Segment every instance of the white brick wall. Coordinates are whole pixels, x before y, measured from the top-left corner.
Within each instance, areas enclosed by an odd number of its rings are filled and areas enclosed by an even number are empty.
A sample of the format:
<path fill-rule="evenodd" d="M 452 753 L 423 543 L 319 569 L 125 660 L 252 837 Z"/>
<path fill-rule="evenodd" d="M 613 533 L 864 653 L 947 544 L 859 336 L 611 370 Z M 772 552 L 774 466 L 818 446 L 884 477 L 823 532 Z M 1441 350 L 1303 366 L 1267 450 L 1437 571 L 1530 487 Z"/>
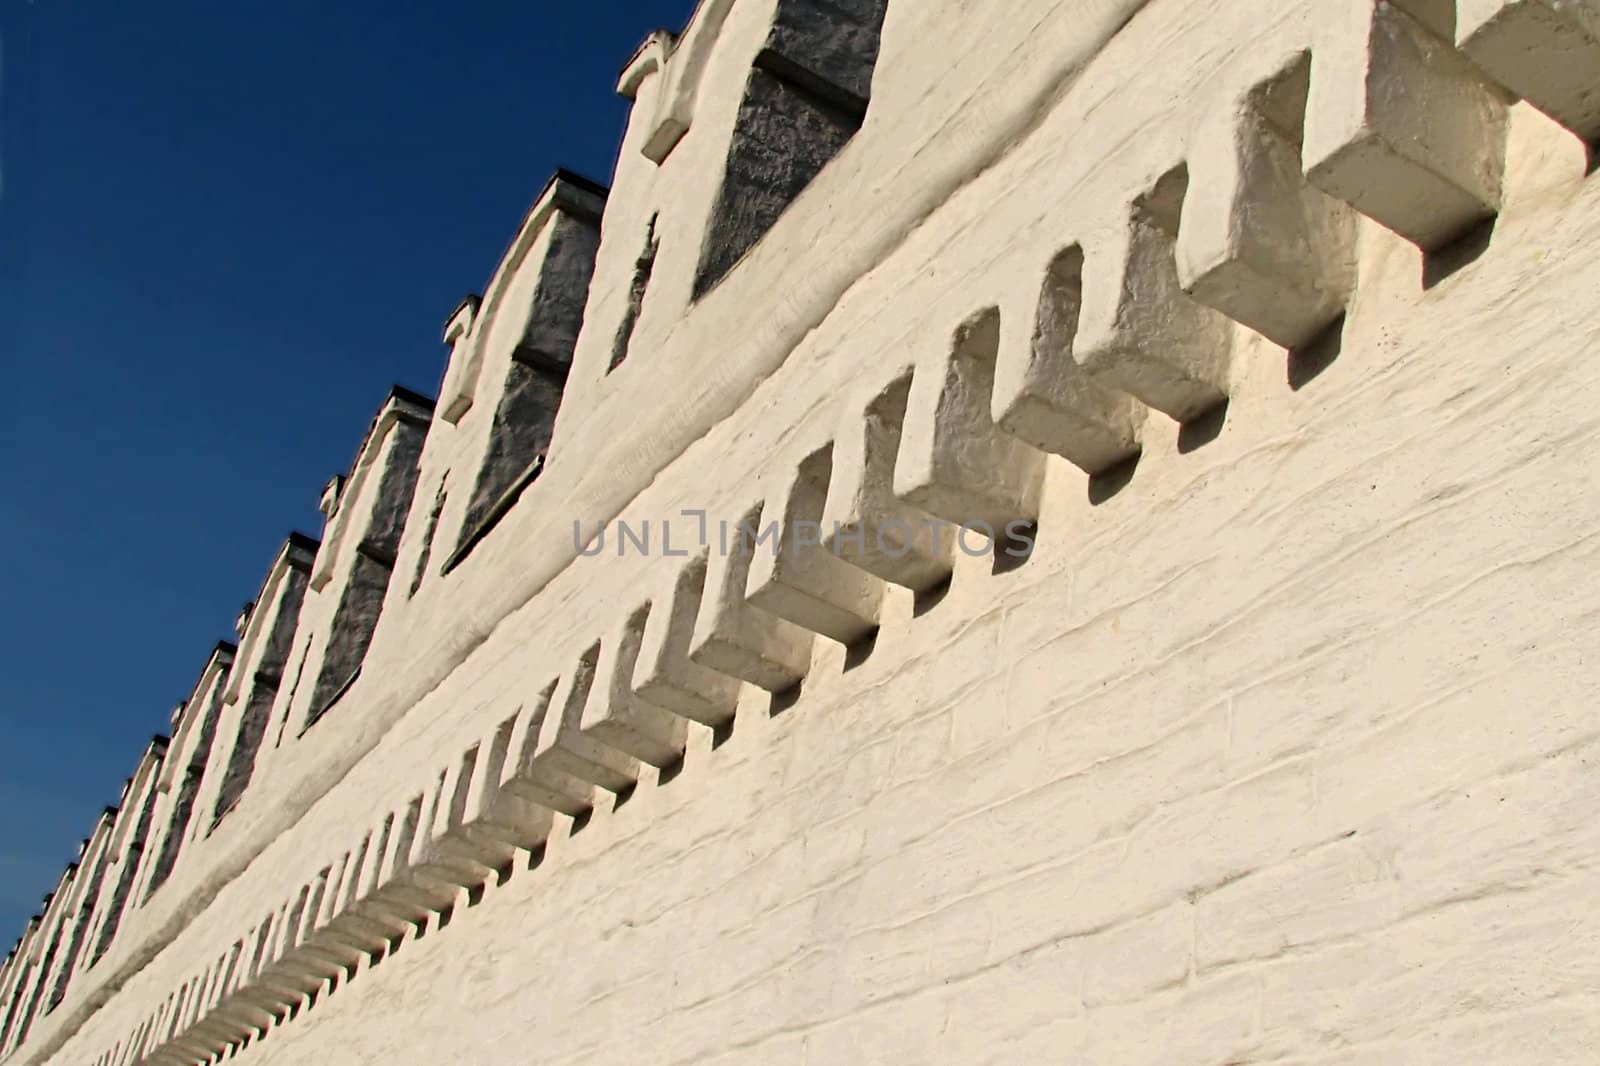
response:
<path fill-rule="evenodd" d="M 1137 468 L 1094 480 L 1055 455 L 1045 459 L 1037 552 L 1010 573 L 961 557 L 949 591 L 915 608 L 908 589 L 889 588 L 871 654 L 820 641 L 797 698 L 746 689 L 730 736 L 693 725 L 681 773 L 643 769 L 635 792 L 575 823 L 560 816 L 542 862 L 468 902 L 235 1056 L 253 1063 L 948 1063 L 1591 1063 L 1600 1060 L 1600 875 L 1595 563 L 1600 559 L 1600 374 L 1591 353 L 1600 199 L 1577 140 L 1524 103 L 1510 109 L 1504 198 L 1489 248 L 1465 268 L 1429 283 L 1421 250 L 1366 218 L 1359 224 L 1357 281 L 1335 358 L 1318 372 L 1239 324 L 1228 325 L 1227 414 L 1208 430 L 1149 415 Z M 637 520 L 693 506 L 740 514 L 880 388 L 914 363 L 921 382 L 906 421 L 941 417 L 928 374 L 944 372 L 950 328 L 989 306 L 1002 306 L 1002 356 L 1010 359 L 1031 268 L 1101 226 L 1126 227 L 1126 201 L 1208 144 L 1191 139 L 1196 112 L 1237 96 L 1321 36 L 1333 3 L 1155 1 L 1128 25 L 998 156 L 856 280 L 815 330 L 621 512 Z M 399 687 L 355 688 L 324 739 L 371 750 L 195 912 L 164 915 L 176 937 L 79 1025 L 51 1020 L 17 1061 L 99 1062 L 254 928 L 569 666 L 677 562 L 579 558 L 507 618 L 473 613 L 489 572 L 430 596 L 464 596 L 451 618 L 485 623 L 466 658 L 384 730 L 376 726 Z M 963 84 L 988 99 L 1050 66 L 1025 20 L 977 19 L 964 4 L 930 4 L 930 24 L 976 27 L 948 79 L 922 78 L 935 50 L 884 45 L 904 66 L 876 98 L 921 115 Z M 975 473 L 949 461 L 950 423 L 920 424 L 912 437 L 943 505 L 963 506 Z M 1421 204 L 1341 185 L 1342 195 L 1433 235 L 1443 223 Z M 275 788 L 313 779 L 330 764 L 289 752 Z M 379 633 L 373 662 L 412 679 L 399 638 Z M 1357 131 L 1389 176 L 1414 161 Z M 273 824 L 260 795 L 238 818 L 253 832 Z M 1039 1 L 1025 10 L 1060 30 L 1064 7 Z M 988 104 L 955 109 L 977 132 Z M 766 247 L 746 267 L 767 270 L 782 248 Z"/>

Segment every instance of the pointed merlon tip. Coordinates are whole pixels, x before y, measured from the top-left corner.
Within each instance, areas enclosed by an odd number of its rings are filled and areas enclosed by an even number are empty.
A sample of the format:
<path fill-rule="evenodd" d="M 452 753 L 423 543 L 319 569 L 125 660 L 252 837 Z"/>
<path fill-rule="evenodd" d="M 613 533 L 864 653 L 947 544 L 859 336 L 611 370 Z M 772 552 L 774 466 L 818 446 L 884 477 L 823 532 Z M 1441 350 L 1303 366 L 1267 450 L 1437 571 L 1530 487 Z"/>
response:
<path fill-rule="evenodd" d="M 425 408 L 431 411 L 435 405 L 434 399 L 414 390 L 395 383 L 391 388 L 388 399 L 400 401 Z"/>
<path fill-rule="evenodd" d="M 346 482 L 345 475 L 335 474 L 325 483 L 319 498 L 318 509 L 324 516 L 325 521 L 331 521 L 336 513 Z"/>
<path fill-rule="evenodd" d="M 482 296 L 477 293 L 468 293 L 452 310 L 446 320 L 447 324 L 465 311 L 471 311 L 475 313 L 482 305 Z"/>
<path fill-rule="evenodd" d="M 453 345 L 470 331 L 482 304 L 482 296 L 476 293 L 470 293 L 454 307 L 445 321 L 442 332 L 442 341 L 447 345 Z"/>
<path fill-rule="evenodd" d="M 632 100 L 645 75 L 655 71 L 674 51 L 678 42 L 678 35 L 667 28 L 657 28 L 645 36 L 618 72 L 618 91 L 624 96 Z M 648 66 L 643 63 L 652 52 L 657 53 Z"/>
<path fill-rule="evenodd" d="M 559 183 L 565 183 L 604 199 L 609 196 L 609 187 L 595 180 L 563 167 L 558 168 L 546 184 L 544 192 L 547 193 Z"/>

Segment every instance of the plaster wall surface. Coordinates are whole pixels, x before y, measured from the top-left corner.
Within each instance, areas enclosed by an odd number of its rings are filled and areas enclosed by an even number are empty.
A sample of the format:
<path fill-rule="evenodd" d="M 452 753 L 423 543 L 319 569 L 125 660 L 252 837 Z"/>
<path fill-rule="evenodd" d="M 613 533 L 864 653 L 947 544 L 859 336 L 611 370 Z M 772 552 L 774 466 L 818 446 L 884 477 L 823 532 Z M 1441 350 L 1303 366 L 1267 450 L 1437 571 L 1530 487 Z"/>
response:
<path fill-rule="evenodd" d="M 756 0 L 729 8 L 689 131 L 663 161 L 643 158 L 664 73 L 640 81 L 546 473 L 457 569 L 410 584 L 445 469 L 454 488 L 437 518 L 439 544 L 453 546 L 513 339 L 484 354 L 481 401 L 429 426 L 395 570 L 363 674 L 305 741 L 275 748 L 217 838 L 194 842 L 100 965 L 9 1054 L 15 1062 L 572 1062 L 1590 1063 L 1600 1059 L 1600 720 L 1594 712 L 1600 545 L 1600 375 L 1591 356 L 1600 202 L 1581 140 L 1466 59 L 1447 5 L 1245 1 L 1011 5 L 1003 18 L 964 2 L 890 3 L 866 124 L 716 290 L 689 305 L 698 242 L 747 74 L 776 6 Z M 893 494 L 929 509 L 1038 521 L 1025 562 L 952 553 L 950 582 L 871 583 L 874 637 L 849 646 L 755 614 L 756 581 L 706 593 L 693 655 L 800 674 L 799 686 L 743 684 L 730 722 L 679 724 L 683 759 L 633 760 L 588 715 L 606 702 L 617 624 L 634 607 L 662 617 L 684 558 L 574 545 L 612 517 L 636 527 L 702 508 L 712 521 L 783 512 L 798 468 L 832 444 L 831 489 L 853 477 L 864 410 L 911 375 Z M 594 776 L 591 813 L 554 815 L 544 844 L 473 876 L 489 849 L 448 797 L 480 795 L 501 724 L 526 718 L 553 691 L 539 750 L 562 783 Z M 465 876 L 396 944 L 319 970 L 344 868 L 416 796 L 427 813 L 417 848 L 381 875 Z M 300 988 L 245 1042 L 207 1025 L 270 917 L 268 981 Z M 1039 355 L 1041 288 L 1066 247 L 1084 252 L 1071 373 Z M 659 212 L 660 249 L 627 362 L 607 373 L 647 223 Z M 1090 427 L 1014 438 L 991 423 L 1015 387 Z M 1304 264 L 1315 286 L 1237 255 L 1213 271 L 1200 233 L 1262 233 L 1266 262 Z M 1231 174 L 1293 142 L 1292 211 Z M 1387 75 L 1436 90 L 1393 94 L 1352 126 L 1340 89 Z M 1195 300 L 1170 291 L 1167 260 L 1141 274 L 1141 241 L 1166 250 Z M 807 574 L 794 587 L 839 611 L 839 579 Z M 997 351 L 966 359 L 983 322 L 997 322 Z M 1441 121 L 1453 123 L 1448 151 L 1414 153 Z M 1366 25 L 1404 38 L 1376 62 Z M 327 623 L 334 601 L 310 593 L 304 617 Z M 1181 424 L 1168 410 L 1222 395 Z"/>

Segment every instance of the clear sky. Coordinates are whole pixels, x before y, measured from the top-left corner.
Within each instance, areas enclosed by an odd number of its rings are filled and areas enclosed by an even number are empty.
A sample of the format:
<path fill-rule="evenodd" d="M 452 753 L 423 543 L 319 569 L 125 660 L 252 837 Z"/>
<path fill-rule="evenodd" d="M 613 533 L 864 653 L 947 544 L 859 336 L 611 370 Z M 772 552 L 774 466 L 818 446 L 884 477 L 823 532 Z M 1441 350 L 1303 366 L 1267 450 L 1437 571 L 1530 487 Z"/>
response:
<path fill-rule="evenodd" d="M 602 3 L 189 0 L 0 0 L 0 581 L 0 952 L 7 950 L 105 806 L 114 803 L 150 735 L 169 730 L 169 718 L 291 529 L 320 530 L 316 501 L 324 480 L 347 467 L 369 419 L 393 382 L 434 395 L 444 365 L 440 326 L 463 294 L 480 290 L 531 201 L 557 165 L 609 180 L 627 109 L 613 91 L 620 67 L 651 28 L 684 24 L 694 0 L 606 0 Z"/>

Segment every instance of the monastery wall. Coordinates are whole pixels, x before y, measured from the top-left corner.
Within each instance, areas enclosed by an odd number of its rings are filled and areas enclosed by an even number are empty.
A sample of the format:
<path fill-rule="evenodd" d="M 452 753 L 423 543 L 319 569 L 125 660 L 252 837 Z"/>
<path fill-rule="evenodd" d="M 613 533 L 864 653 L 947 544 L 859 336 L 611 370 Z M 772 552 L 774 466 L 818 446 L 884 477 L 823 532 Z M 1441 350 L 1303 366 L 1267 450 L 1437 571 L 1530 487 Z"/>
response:
<path fill-rule="evenodd" d="M 634 108 L 611 189 L 563 171 L 545 186 L 483 290 L 450 313 L 438 399 L 394 389 L 324 499 L 325 529 L 287 538 L 230 643 L 221 644 L 0 971 L 0 1062 L 11 1063 L 725 1063 L 1593 1063 L 1600 1052 L 1600 722 L 1593 708 L 1600 543 L 1600 372 L 1591 356 L 1600 202 L 1585 145 L 1600 132 L 1600 3 L 1548 0 L 1029 0 L 705 0 L 684 32 L 651 36 L 620 77 Z M 780 535 L 743 551 L 740 524 Z"/>

